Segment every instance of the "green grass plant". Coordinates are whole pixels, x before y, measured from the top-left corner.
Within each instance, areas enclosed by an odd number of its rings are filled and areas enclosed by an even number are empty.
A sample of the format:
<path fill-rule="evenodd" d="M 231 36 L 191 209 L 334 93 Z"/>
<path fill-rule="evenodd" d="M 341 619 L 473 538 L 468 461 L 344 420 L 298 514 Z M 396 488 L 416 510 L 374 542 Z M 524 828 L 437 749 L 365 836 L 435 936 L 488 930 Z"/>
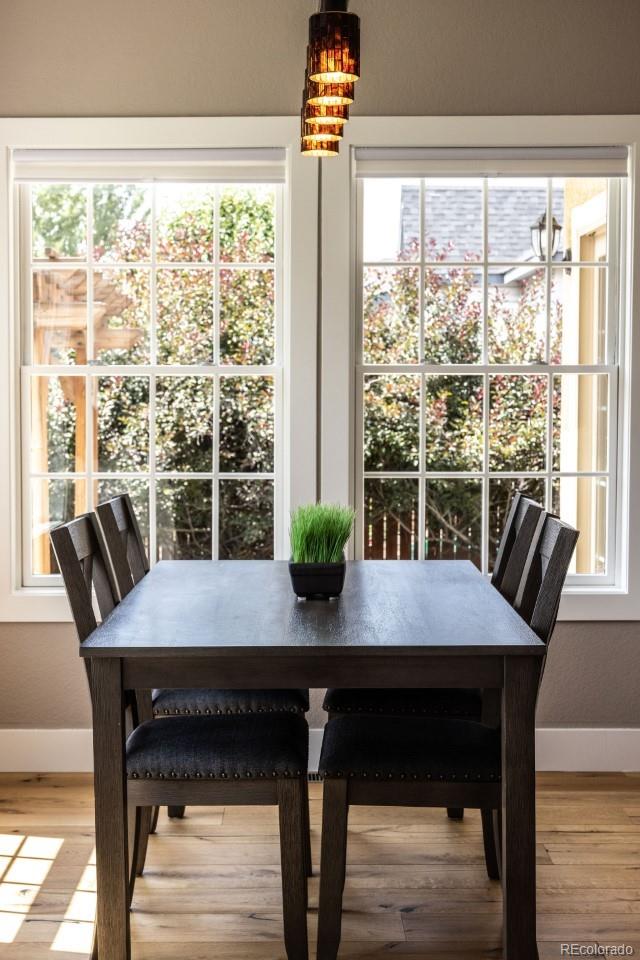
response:
<path fill-rule="evenodd" d="M 292 560 L 297 563 L 337 563 L 342 560 L 344 548 L 352 532 L 355 514 L 351 508 L 332 504 L 312 504 L 299 507 L 291 515 L 290 537 Z"/>

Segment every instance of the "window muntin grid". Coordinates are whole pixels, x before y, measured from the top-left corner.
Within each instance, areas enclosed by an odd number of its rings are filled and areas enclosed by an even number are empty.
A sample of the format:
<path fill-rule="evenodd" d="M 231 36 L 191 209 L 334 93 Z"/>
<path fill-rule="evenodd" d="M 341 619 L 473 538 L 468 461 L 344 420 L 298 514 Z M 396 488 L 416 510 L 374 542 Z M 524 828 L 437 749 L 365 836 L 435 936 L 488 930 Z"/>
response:
<path fill-rule="evenodd" d="M 41 185 L 20 187 L 23 341 L 22 394 L 23 500 L 23 582 L 27 585 L 56 581 L 55 576 L 34 572 L 34 538 L 63 517 L 51 516 L 40 531 L 32 529 L 39 486 L 73 485 L 75 497 L 83 509 L 93 509 L 97 501 L 126 488 L 135 494 L 143 525 L 148 527 L 148 547 L 152 563 L 162 553 L 162 494 L 171 484 L 201 486 L 196 497 L 205 500 L 209 523 L 206 537 L 194 555 L 227 556 L 236 542 L 251 555 L 274 556 L 276 531 L 281 523 L 280 426 L 282 399 L 281 329 L 282 321 L 282 186 L 275 184 L 185 184 L 121 184 L 117 186 L 143 190 L 148 196 L 147 239 L 119 259 L 96 248 L 94 229 L 96 201 L 104 184 L 70 184 L 85 193 L 86 207 L 78 247 L 53 260 L 31 237 L 31 192 Z M 45 274 L 59 277 L 85 275 L 84 362 L 60 362 L 60 356 L 38 356 L 34 343 L 35 317 L 33 289 Z M 33 386 L 44 378 L 63 380 L 80 390 L 83 415 L 84 463 L 33 464 Z M 141 353 L 125 359 L 102 355 L 93 319 L 98 314 L 96 289 L 106 273 L 112 276 L 128 272 L 147 277 L 148 323 Z M 181 270 L 207 281 L 211 297 L 211 350 L 208 356 L 171 356 L 162 346 L 162 277 L 176 277 Z M 175 468 L 160 455 L 159 405 L 167 385 L 191 380 L 204 384 L 210 400 L 210 453 Z M 99 450 L 99 385 L 117 377 L 146 384 L 146 448 L 135 463 L 104 462 Z M 158 197 L 162 190 L 179 188 L 211 191 L 211 247 L 197 258 L 182 255 L 165 242 L 163 259 L 159 251 L 160 216 Z M 225 418 L 230 394 L 243 392 L 247 392 L 240 419 L 247 435 L 259 444 L 260 430 L 270 433 L 269 456 L 220 457 L 220 444 L 234 424 Z M 239 345 L 231 325 L 225 322 L 225 303 L 235 300 L 236 311 L 243 308 L 237 281 L 244 282 L 249 291 L 263 290 L 263 319 Z M 253 194 L 270 206 L 272 222 L 248 230 L 246 221 L 233 223 L 233 196 Z M 256 538 L 256 514 L 270 529 Z M 225 530 L 220 530 L 220 504 L 225 505 Z M 267 396 L 262 408 L 255 400 L 261 391 Z M 248 250 L 252 257 L 242 257 L 237 251 Z M 229 294 L 227 300 L 220 294 L 223 286 Z M 242 547 L 242 529 L 247 543 Z"/>
<path fill-rule="evenodd" d="M 368 183 L 381 184 L 377 178 L 357 182 L 356 363 L 356 439 L 357 553 L 362 556 L 425 558 L 434 555 L 428 531 L 430 484 L 472 484 L 479 515 L 467 518 L 478 534 L 476 549 L 449 549 L 449 555 L 471 558 L 485 572 L 489 572 L 503 518 L 496 509 L 493 495 L 499 486 L 510 489 L 501 497 L 505 503 L 517 485 L 557 511 L 563 501 L 576 503 L 587 486 L 593 486 L 589 498 L 597 507 L 606 542 L 593 545 L 594 569 L 587 573 L 573 573 L 571 579 L 583 585 L 611 583 L 614 578 L 616 502 L 616 419 L 618 399 L 620 220 L 622 182 L 613 178 L 606 181 L 605 250 L 590 258 L 580 250 L 569 251 L 565 236 L 555 259 L 550 249 L 542 261 L 492 256 L 489 247 L 489 191 L 505 182 L 478 176 L 473 182 L 480 224 L 464 224 L 475 244 L 471 255 L 464 258 L 448 251 L 435 257 L 425 224 L 427 189 L 452 182 L 439 178 L 404 181 L 419 193 L 412 245 L 401 229 L 397 256 L 389 255 L 389 238 L 380 240 L 391 221 L 383 202 L 379 218 L 375 205 L 364 202 Z M 496 463 L 491 448 L 491 386 L 511 376 L 523 384 L 538 380 L 549 398 L 557 395 L 559 383 L 568 394 L 590 381 L 597 425 L 593 427 L 594 464 L 579 463 L 580 455 L 559 459 L 554 432 L 554 402 L 545 405 L 541 453 L 544 461 L 528 468 L 517 461 Z M 464 462 L 443 467 L 426 451 L 430 405 L 426 390 L 435 378 L 481 381 L 481 462 L 463 470 Z M 535 268 L 543 278 L 537 323 L 544 348 L 521 352 L 516 361 L 498 356 L 490 325 L 492 279 L 532 272 Z M 418 449 L 412 448 L 413 463 L 387 468 L 380 456 L 371 461 L 366 396 L 373 382 L 396 377 L 414 381 L 412 406 L 414 425 L 399 428 L 418 435 Z M 460 342 L 432 344 L 426 281 L 452 270 L 476 278 L 471 287 L 477 308 L 475 329 L 468 326 Z M 568 362 L 554 313 L 554 285 L 564 278 L 575 287 L 588 277 L 602 301 L 603 330 L 595 331 L 592 345 L 573 344 L 575 356 Z M 400 336 L 372 349 L 374 338 L 366 323 L 371 298 L 367 276 L 377 270 L 381 275 L 399 273 L 407 279 L 401 309 L 393 319 Z M 386 482 L 398 488 L 396 517 L 372 507 L 371 488 Z M 517 183 L 543 187 L 544 211 L 550 224 L 561 180 L 522 178 Z M 377 242 L 369 233 L 379 231 Z M 509 241 L 507 226 L 502 239 Z"/>

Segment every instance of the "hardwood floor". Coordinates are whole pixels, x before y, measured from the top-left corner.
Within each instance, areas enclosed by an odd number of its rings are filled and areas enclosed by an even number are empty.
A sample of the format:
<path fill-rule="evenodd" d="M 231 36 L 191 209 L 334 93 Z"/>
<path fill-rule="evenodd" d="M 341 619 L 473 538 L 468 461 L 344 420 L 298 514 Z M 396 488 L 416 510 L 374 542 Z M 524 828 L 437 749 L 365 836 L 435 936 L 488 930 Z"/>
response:
<path fill-rule="evenodd" d="M 499 886 L 487 879 L 484 866 L 479 811 L 468 812 L 462 822 L 448 820 L 445 811 L 398 808 L 353 808 L 350 815 L 348 861 L 341 957 L 345 960 L 382 960 L 396 956 L 406 960 L 480 960 L 500 958 L 501 898 Z M 132 918 L 134 960 L 283 960 L 279 855 L 276 808 L 190 808 L 184 821 L 169 821 L 162 811 L 156 836 L 150 839 L 146 873 L 137 883 Z M 540 960 L 561 957 L 560 942 L 629 944 L 640 958 L 640 775 L 543 775 L 538 778 L 538 929 Z M 80 960 L 87 955 L 94 909 L 93 812 L 90 778 L 82 775 L 15 775 L 0 775 L 0 956 L 10 960 Z M 309 930 L 314 944 L 317 912 L 321 784 L 311 784 L 311 817 L 315 874 L 310 883 Z"/>

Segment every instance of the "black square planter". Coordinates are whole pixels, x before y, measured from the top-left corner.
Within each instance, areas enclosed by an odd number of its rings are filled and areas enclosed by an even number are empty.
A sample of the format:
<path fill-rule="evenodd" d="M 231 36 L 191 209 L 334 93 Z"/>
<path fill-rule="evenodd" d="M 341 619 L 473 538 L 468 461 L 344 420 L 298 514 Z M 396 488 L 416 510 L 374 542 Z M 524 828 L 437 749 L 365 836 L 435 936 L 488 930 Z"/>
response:
<path fill-rule="evenodd" d="M 327 600 L 339 596 L 343 588 L 346 569 L 344 558 L 340 563 L 301 563 L 289 562 L 289 570 L 293 589 L 298 598 L 304 598 L 308 600 Z"/>

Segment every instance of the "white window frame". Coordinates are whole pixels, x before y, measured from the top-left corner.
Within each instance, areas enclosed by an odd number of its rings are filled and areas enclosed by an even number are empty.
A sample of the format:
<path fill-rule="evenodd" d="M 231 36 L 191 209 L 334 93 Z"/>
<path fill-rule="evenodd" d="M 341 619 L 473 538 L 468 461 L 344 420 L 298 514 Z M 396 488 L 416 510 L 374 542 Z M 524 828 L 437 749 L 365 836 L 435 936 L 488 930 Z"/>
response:
<path fill-rule="evenodd" d="M 612 532 L 615 545 L 612 583 L 583 582 L 566 587 L 560 613 L 562 620 L 640 620 L 640 520 L 629 506 L 631 490 L 640 489 L 640 390 L 639 377 L 631 378 L 632 366 L 640 364 L 640 338 L 632 339 L 633 320 L 640 302 L 640 264 L 632 253 L 640 248 L 640 203 L 637 187 L 640 170 L 640 117 L 597 117 L 353 118 L 346 131 L 339 158 L 323 164 L 321 247 L 323 270 L 321 297 L 321 385 L 320 488 L 322 500 L 357 503 L 358 463 L 357 286 L 357 191 L 353 151 L 359 147 L 535 147 L 626 146 L 630 152 L 626 196 L 626 233 L 621 239 L 620 261 L 629 265 L 619 294 L 623 312 L 619 359 L 616 490 L 610 490 L 610 503 L 617 507 Z M 357 556 L 357 544 L 351 543 L 351 556 Z"/>
<path fill-rule="evenodd" d="M 219 555 L 219 481 L 268 480 L 273 482 L 274 498 L 273 556 L 282 556 L 284 531 L 283 515 L 284 493 L 281 438 L 283 423 L 283 319 L 282 298 L 283 276 L 283 227 L 284 183 L 273 183 L 274 197 L 275 254 L 273 263 L 226 263 L 220 260 L 219 239 L 219 214 L 220 192 L 226 184 L 210 182 L 214 197 L 214 256 L 212 262 L 200 263 L 158 261 L 154 248 L 148 261 L 107 264 L 92 260 L 90 242 L 84 259 L 61 260 L 55 265 L 32 258 L 31 209 L 28 184 L 18 184 L 18 209 L 22 287 L 20 305 L 23 357 L 21 391 L 22 455 L 22 585 L 38 587 L 63 586 L 59 574 L 33 574 L 32 499 L 32 480 L 86 481 L 87 510 L 95 510 L 93 481 L 107 480 L 126 489 L 127 480 L 149 482 L 149 559 L 153 566 L 157 554 L 156 483 L 165 479 L 210 481 L 212 485 L 211 555 L 216 560 Z M 34 271 L 86 269 L 90 291 L 93 285 L 92 271 L 138 269 L 148 271 L 151 291 L 157 284 L 159 270 L 192 269 L 212 275 L 214 314 L 214 362 L 190 365 L 151 363 L 157 349 L 158 317 L 157 297 L 150 295 L 150 362 L 133 365 L 98 363 L 91 359 L 84 365 L 33 364 L 33 320 L 31 275 Z M 90 411 L 97 403 L 97 379 L 119 375 L 147 379 L 149 386 L 149 448 L 147 469 L 136 473 L 117 471 L 101 472 L 88 453 L 83 474 L 70 471 L 37 473 L 30 468 L 31 446 L 31 382 L 34 377 L 81 377 L 85 383 L 85 410 Z M 162 471 L 157 468 L 155 418 L 157 378 L 204 377 L 213 381 L 213 452 L 211 470 L 206 472 Z M 220 316 L 219 277 L 221 270 L 268 270 L 274 275 L 274 356 L 272 365 L 238 365 L 220 363 Z M 226 473 L 219 468 L 219 416 L 222 379 L 226 377 L 254 377 L 267 377 L 272 381 L 274 398 L 273 415 L 274 441 L 273 468 L 270 472 Z M 87 294 L 87 353 L 93 353 L 94 337 L 92 296 Z M 86 451 L 92 451 L 95 440 L 93 418 L 87 415 Z M 92 231 L 92 206 L 90 196 L 86 230 L 89 239 Z M 155 200 L 152 206 L 152 237 L 157 226 Z M 188 168 L 177 182 L 189 183 Z M 153 180 L 134 181 L 153 186 Z"/>
<path fill-rule="evenodd" d="M 316 422 L 318 207 L 318 163 L 300 155 L 298 118 L 146 118 L 62 120 L 0 120 L 0 291 L 0 464 L 0 501 L 3 535 L 0 544 L 0 621 L 70 621 L 70 614 L 63 588 L 49 585 L 23 586 L 23 473 L 21 467 L 22 409 L 20 387 L 21 334 L 26 324 L 20 314 L 20 278 L 18 189 L 13 177 L 13 151 L 45 148 L 54 150 L 117 149 L 184 150 L 192 149 L 284 148 L 286 152 L 286 182 L 283 189 L 281 278 L 282 320 L 278 358 L 281 402 L 276 424 L 280 433 L 275 470 L 281 481 L 276 502 L 275 557 L 282 560 L 288 557 L 288 514 L 296 505 L 316 499 L 316 438 L 309 425 Z M 234 368 L 215 368 L 210 371 L 229 375 Z M 187 375 L 192 369 L 179 367 L 178 373 Z M 243 373 L 252 373 L 254 368 L 243 368 Z M 172 373 L 172 367 L 157 372 Z"/>

